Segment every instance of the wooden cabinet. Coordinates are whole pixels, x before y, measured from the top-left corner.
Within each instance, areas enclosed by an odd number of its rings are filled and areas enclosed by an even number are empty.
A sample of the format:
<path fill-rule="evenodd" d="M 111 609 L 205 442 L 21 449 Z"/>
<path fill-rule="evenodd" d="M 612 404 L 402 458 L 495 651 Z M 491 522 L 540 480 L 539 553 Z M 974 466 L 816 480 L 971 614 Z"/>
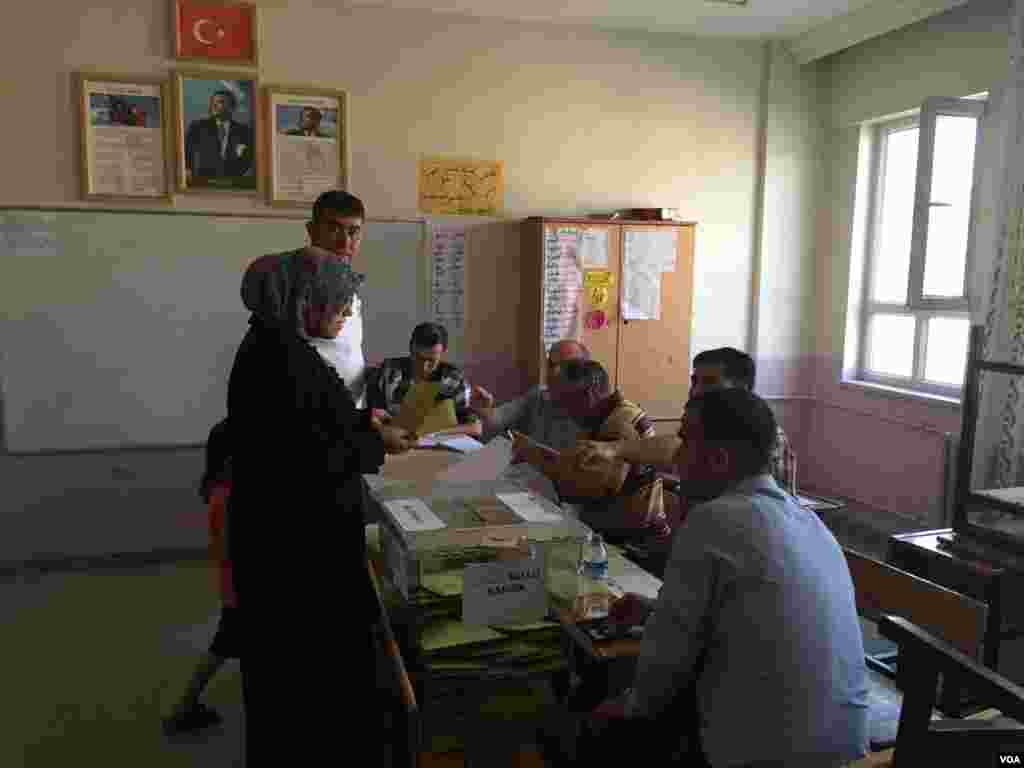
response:
<path fill-rule="evenodd" d="M 687 398 L 689 384 L 695 223 L 533 217 L 525 220 L 522 235 L 523 261 L 521 266 L 523 334 L 519 359 L 528 373 L 531 384 L 544 383 L 546 348 L 557 338 L 579 338 L 608 372 L 614 386 L 627 398 L 640 404 L 653 419 L 678 419 Z M 625 288 L 630 281 L 647 283 L 644 288 L 633 288 L 630 296 L 643 298 L 644 306 L 629 301 Z M 606 300 L 590 289 L 604 281 L 611 283 Z M 606 322 L 601 328 L 587 322 L 597 310 L 605 313 Z M 660 269 L 652 267 L 652 258 L 665 259 Z"/>

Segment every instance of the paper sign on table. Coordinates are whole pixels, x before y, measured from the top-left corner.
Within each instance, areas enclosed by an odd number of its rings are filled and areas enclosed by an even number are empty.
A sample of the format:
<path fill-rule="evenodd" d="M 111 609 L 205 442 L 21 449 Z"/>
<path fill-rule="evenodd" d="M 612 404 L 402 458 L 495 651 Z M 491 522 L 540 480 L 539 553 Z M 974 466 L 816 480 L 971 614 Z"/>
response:
<path fill-rule="evenodd" d="M 383 504 L 403 529 L 412 532 L 441 529 L 446 527 L 445 523 L 430 509 L 422 499 L 414 498 L 408 498 L 384 502 Z"/>
<path fill-rule="evenodd" d="M 531 493 L 524 492 L 516 493 L 500 493 L 495 495 L 521 518 L 527 522 L 544 523 L 556 523 L 562 520 L 560 516 L 546 510 L 534 497 Z"/>
<path fill-rule="evenodd" d="M 537 622 L 543 619 L 547 610 L 547 598 L 544 581 L 544 569 L 543 552 L 537 552 L 534 556 L 513 561 L 467 565 L 464 570 L 463 623 L 470 626 L 499 625 L 503 624 Z"/>

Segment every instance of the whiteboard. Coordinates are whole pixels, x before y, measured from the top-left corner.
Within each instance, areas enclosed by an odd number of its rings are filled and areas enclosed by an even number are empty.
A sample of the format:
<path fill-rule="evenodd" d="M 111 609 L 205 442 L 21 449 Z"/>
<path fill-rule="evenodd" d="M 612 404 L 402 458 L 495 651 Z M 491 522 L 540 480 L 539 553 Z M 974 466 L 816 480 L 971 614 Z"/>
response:
<path fill-rule="evenodd" d="M 298 248 L 306 243 L 304 220 L 117 211 L 0 209 L 0 402 L 6 450 L 12 453 L 200 444 L 213 424 L 225 415 L 227 379 L 250 316 L 240 301 L 240 279 L 247 265 L 263 254 Z M 364 293 L 364 346 L 369 360 L 407 353 L 412 326 L 428 317 L 429 275 L 424 245 L 425 222 L 369 222 L 356 268 L 369 274 Z"/>

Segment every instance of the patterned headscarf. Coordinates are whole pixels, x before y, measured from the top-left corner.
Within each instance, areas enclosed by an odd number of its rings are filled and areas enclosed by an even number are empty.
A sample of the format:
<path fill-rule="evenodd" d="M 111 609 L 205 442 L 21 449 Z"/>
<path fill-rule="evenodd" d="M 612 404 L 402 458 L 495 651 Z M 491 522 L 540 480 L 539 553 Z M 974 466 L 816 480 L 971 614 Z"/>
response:
<path fill-rule="evenodd" d="M 364 274 L 354 272 L 348 264 L 336 259 L 332 254 L 317 248 L 309 247 L 304 249 L 263 257 L 252 264 L 245 274 L 241 288 L 242 301 L 248 309 L 265 320 L 286 324 L 301 331 L 303 327 L 303 307 L 311 300 L 321 303 L 344 304 L 357 294 L 365 279 Z"/>

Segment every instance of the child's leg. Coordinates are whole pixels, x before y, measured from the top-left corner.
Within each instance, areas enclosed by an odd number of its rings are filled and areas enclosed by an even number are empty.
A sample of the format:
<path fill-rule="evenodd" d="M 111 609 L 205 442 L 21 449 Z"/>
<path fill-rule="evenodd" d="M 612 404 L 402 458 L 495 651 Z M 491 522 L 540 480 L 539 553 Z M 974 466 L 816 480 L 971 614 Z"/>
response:
<path fill-rule="evenodd" d="M 200 697 L 211 679 L 224 664 L 227 659 L 209 651 L 202 656 L 197 664 L 192 677 L 184 694 L 175 710 L 175 714 L 181 714 L 188 711 L 197 705 Z"/>

